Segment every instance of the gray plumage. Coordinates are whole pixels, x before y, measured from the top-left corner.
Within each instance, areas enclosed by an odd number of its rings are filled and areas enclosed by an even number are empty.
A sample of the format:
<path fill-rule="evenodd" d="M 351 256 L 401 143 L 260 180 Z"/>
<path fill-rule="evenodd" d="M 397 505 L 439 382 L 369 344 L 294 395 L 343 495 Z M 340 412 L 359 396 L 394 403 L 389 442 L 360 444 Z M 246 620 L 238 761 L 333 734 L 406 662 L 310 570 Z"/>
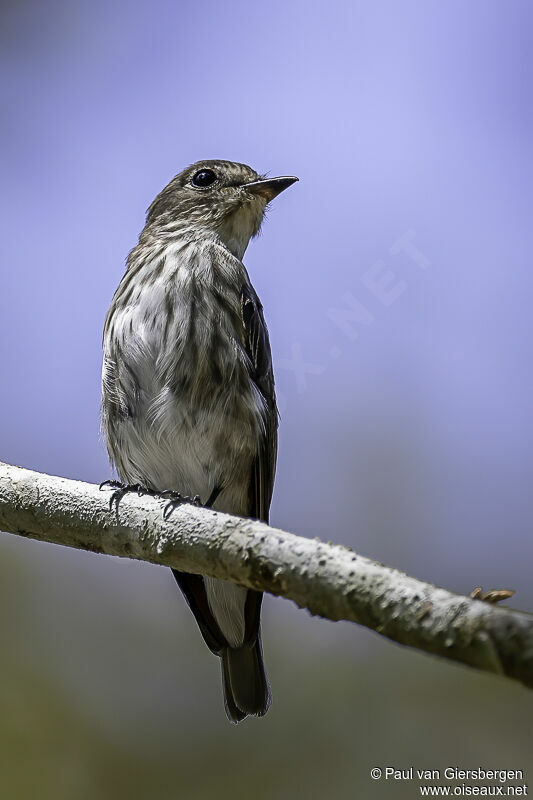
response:
<path fill-rule="evenodd" d="M 102 424 L 109 454 L 123 483 L 136 484 L 158 491 L 169 489 L 193 496 L 219 510 L 268 521 L 275 469 L 277 442 L 277 415 L 270 348 L 262 307 L 241 260 L 251 237 L 259 231 L 267 202 L 297 179 L 293 178 L 264 179 L 248 166 L 225 161 L 205 161 L 192 165 L 174 178 L 152 203 L 138 244 L 130 253 L 126 272 L 116 292 L 105 321 L 102 385 Z M 271 701 L 262 657 L 259 621 L 262 594 L 220 580 L 173 571 L 210 649 L 221 658 L 226 713 L 236 723 L 249 714 L 265 714 Z"/>

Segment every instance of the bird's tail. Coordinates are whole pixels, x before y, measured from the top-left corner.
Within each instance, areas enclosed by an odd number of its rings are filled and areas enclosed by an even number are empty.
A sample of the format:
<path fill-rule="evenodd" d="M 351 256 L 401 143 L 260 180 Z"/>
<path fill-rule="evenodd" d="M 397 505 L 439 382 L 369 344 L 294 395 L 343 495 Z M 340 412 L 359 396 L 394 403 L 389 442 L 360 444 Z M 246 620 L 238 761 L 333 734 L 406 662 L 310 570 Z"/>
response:
<path fill-rule="evenodd" d="M 226 647 L 221 653 L 222 677 L 225 709 L 229 720 L 237 724 L 248 715 L 264 716 L 270 706 L 271 698 L 270 689 L 263 662 L 260 631 L 257 636 L 253 643 L 237 648 Z"/>

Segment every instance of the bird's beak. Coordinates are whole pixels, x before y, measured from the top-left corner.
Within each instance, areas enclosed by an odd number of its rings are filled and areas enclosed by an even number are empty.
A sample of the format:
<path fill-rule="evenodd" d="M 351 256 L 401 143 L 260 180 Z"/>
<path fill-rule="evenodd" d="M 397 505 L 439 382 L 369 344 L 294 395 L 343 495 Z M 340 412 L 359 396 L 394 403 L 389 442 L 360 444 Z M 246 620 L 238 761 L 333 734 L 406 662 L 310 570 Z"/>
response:
<path fill-rule="evenodd" d="M 290 177 L 279 177 L 263 179 L 242 185 L 249 192 L 259 195 L 269 201 L 273 199 L 280 193 L 300 179 L 291 175 Z"/>

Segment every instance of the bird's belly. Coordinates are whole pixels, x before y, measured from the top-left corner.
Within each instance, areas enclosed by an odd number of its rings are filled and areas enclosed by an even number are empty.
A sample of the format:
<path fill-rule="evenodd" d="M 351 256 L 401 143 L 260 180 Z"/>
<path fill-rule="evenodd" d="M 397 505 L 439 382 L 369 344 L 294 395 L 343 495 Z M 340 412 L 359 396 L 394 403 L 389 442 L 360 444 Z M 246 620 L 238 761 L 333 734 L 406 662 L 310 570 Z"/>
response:
<path fill-rule="evenodd" d="M 122 480 L 143 485 L 159 491 L 170 489 L 185 495 L 198 495 L 205 504 L 216 489 L 220 490 L 214 508 L 237 514 L 248 514 L 248 488 L 257 439 L 248 423 L 249 410 L 242 398 L 234 397 L 230 391 L 223 404 L 215 402 L 211 408 L 193 409 L 184 401 L 172 396 L 170 390 L 164 390 L 147 399 L 149 408 L 157 408 L 157 413 L 137 414 L 121 421 L 120 442 L 115 458 L 117 469 Z"/>
<path fill-rule="evenodd" d="M 120 410 L 103 417 L 108 447 L 122 481 L 140 484 L 159 491 L 170 489 L 185 495 L 199 495 L 202 502 L 207 502 L 215 489 L 219 492 L 214 508 L 245 516 L 250 513 L 248 496 L 253 464 L 264 429 L 266 409 L 265 402 L 248 375 L 246 358 L 234 333 L 230 316 L 209 321 L 209 303 L 190 305 L 177 293 L 174 298 L 173 311 L 167 328 L 162 324 L 164 304 L 159 295 L 121 308 L 112 320 L 113 339 L 108 343 L 104 365 L 104 390 Z"/>

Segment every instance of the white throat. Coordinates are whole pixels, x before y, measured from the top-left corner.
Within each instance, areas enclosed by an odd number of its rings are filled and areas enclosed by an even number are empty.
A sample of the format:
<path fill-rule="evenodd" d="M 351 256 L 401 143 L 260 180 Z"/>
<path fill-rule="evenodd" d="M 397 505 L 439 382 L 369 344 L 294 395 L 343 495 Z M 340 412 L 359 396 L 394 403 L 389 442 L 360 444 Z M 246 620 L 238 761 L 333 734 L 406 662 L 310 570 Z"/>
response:
<path fill-rule="evenodd" d="M 234 255 L 241 261 L 249 243 L 251 237 L 255 235 L 259 232 L 264 214 L 265 202 L 260 198 L 254 198 L 252 201 L 242 205 L 232 214 L 228 217 L 224 219 L 218 228 L 218 234 L 221 240 L 230 251 Z"/>

